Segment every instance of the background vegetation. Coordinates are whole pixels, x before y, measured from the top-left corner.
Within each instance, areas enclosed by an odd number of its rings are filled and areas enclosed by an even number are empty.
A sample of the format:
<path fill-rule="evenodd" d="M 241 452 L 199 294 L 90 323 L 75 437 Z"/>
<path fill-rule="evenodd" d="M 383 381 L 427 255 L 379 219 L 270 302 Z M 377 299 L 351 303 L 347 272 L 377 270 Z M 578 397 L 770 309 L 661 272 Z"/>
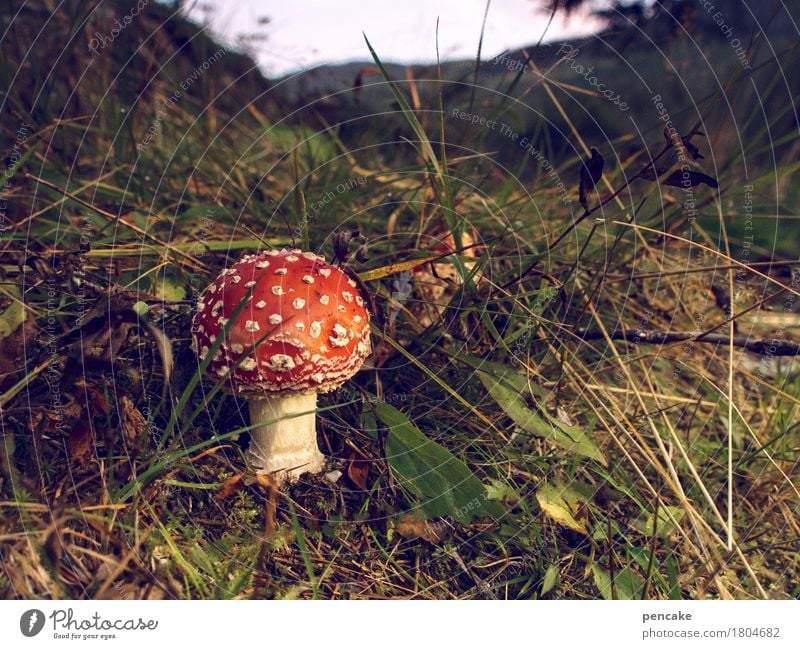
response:
<path fill-rule="evenodd" d="M 222 45 L 168 4 L 125 2 L 27 1 L 0 6 L 3 181 L 0 203 L 0 594 L 5 597 L 138 598 L 795 598 L 800 596 L 799 385 L 793 364 L 751 341 L 798 342 L 798 237 L 797 4 L 717 2 L 734 34 L 728 37 L 697 2 L 615 7 L 604 33 L 569 45 L 580 53 L 567 61 L 559 43 L 490 55 L 483 60 L 405 69 L 365 56 L 365 64 L 314 70 L 289 79 L 266 80 L 248 57 Z M 355 229 L 369 240 L 366 261 L 350 261 L 382 307 L 374 328 L 375 357 L 344 389 L 320 399 L 320 440 L 333 472 L 279 493 L 245 467 L 248 419 L 243 404 L 200 375 L 187 339 L 193 300 L 209 280 L 242 254 L 269 246 L 299 245 L 332 256 L 333 234 Z M 670 183 L 681 149 L 692 169 L 720 185 Z M 584 169 L 585 209 L 578 184 L 592 146 L 605 161 L 602 177 Z M 659 95 L 684 149 L 666 137 L 654 94 Z M 637 331 L 689 332 L 691 337 L 652 343 Z M 597 82 L 615 90 L 631 108 L 625 112 L 598 93 Z M 749 71 L 736 55 L 733 37 L 746 49 Z M 133 18 L 111 41 L 114 20 Z"/>

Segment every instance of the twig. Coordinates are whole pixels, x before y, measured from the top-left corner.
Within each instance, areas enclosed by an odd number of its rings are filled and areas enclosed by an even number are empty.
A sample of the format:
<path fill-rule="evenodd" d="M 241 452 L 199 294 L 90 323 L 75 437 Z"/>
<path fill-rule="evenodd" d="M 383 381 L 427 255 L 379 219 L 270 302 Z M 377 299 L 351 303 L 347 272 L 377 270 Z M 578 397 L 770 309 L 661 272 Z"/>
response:
<path fill-rule="evenodd" d="M 774 339 L 756 339 L 746 335 L 736 335 L 732 338 L 726 334 L 717 334 L 698 331 L 691 332 L 683 331 L 625 330 L 618 330 L 607 333 L 611 339 L 636 344 L 642 344 L 661 345 L 689 340 L 700 343 L 708 343 L 726 345 L 731 344 L 735 347 L 739 347 L 751 352 L 772 356 L 795 356 L 800 355 L 800 343 L 796 342 Z M 582 340 L 600 340 L 605 338 L 604 332 L 597 330 L 589 330 L 585 328 L 580 328 L 575 332 Z"/>

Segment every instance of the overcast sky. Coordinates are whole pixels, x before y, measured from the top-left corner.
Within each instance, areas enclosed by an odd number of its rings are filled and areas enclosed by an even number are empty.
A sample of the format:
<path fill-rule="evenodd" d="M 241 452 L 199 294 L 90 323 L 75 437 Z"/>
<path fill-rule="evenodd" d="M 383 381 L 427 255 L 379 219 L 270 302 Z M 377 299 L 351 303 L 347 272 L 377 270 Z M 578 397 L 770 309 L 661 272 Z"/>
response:
<path fill-rule="evenodd" d="M 440 20 L 439 32 L 440 52 L 443 59 L 475 57 L 486 0 L 235 0 L 200 0 L 190 14 L 201 23 L 209 19 L 211 29 L 226 42 L 234 43 L 237 35 L 262 32 L 267 37 L 254 51 L 265 72 L 271 76 L 279 76 L 319 64 L 370 59 L 361 31 L 365 32 L 383 60 L 405 63 L 435 61 L 435 32 L 437 15 Z M 492 0 L 484 36 L 483 57 L 490 58 L 504 50 L 537 42 L 547 23 L 548 14 L 540 8 L 543 0 Z M 546 40 L 587 33 L 596 25 L 585 16 L 577 16 L 566 22 L 559 17 L 553 21 Z M 260 26 L 259 18 L 269 18 L 269 23 Z"/>

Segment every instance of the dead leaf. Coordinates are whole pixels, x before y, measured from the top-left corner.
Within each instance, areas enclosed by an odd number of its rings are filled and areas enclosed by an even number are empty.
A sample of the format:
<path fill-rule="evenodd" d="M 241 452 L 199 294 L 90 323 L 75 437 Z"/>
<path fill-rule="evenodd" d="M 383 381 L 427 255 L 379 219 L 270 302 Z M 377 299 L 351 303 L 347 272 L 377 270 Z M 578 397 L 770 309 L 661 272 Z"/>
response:
<path fill-rule="evenodd" d="M 156 342 L 159 354 L 161 358 L 163 375 L 162 382 L 162 399 L 166 396 L 173 368 L 174 362 L 172 344 L 170 338 L 160 329 L 151 323 L 147 322 L 146 325 L 147 330 Z"/>
<path fill-rule="evenodd" d="M 347 470 L 347 474 L 351 481 L 362 490 L 366 491 L 370 490 L 367 482 L 369 475 L 370 468 L 368 462 L 362 459 L 358 458 L 355 452 L 351 452 L 349 458 Z"/>
<path fill-rule="evenodd" d="M 590 148 L 591 158 L 581 167 L 579 189 L 579 201 L 584 210 L 588 210 L 589 206 L 588 197 L 590 193 L 596 190 L 596 185 L 601 178 L 604 166 L 604 157 L 593 147 Z"/>
<path fill-rule="evenodd" d="M 244 472 L 230 477 L 224 481 L 223 485 L 216 495 L 216 498 L 220 500 L 226 499 L 241 489 L 245 485 L 243 484 Z"/>
<path fill-rule="evenodd" d="M 427 521 L 415 514 L 406 514 L 399 519 L 395 526 L 395 530 L 404 538 L 410 540 L 421 539 L 433 543 L 443 541 L 448 535 L 448 526 L 442 521 Z"/>
<path fill-rule="evenodd" d="M 262 487 L 270 490 L 277 491 L 278 489 L 277 483 L 275 481 L 272 477 L 266 474 L 256 473 L 254 477 L 254 482 Z"/>
<path fill-rule="evenodd" d="M 78 462 L 83 463 L 90 457 L 94 442 L 94 434 L 92 425 L 90 421 L 85 419 L 80 419 L 75 425 L 70 432 L 67 444 L 70 458 Z"/>
<path fill-rule="evenodd" d="M 557 484 L 544 483 L 539 485 L 536 494 L 536 498 L 541 508 L 547 515 L 558 523 L 583 534 L 588 534 L 585 524 L 579 520 L 583 514 L 584 496 L 570 486 L 564 486 Z"/>
<path fill-rule="evenodd" d="M 85 398 L 85 402 L 104 415 L 110 414 L 111 409 L 105 396 L 101 390 L 95 386 L 88 384 L 84 380 L 79 380 L 74 383 L 76 387 L 83 392 Z M 97 414 L 93 412 L 90 416 Z"/>
<path fill-rule="evenodd" d="M 53 528 L 47 536 L 43 548 L 46 555 L 52 566 L 56 569 L 60 564 L 63 556 L 64 548 L 64 543 L 61 531 L 57 524 L 54 524 Z"/>
<path fill-rule="evenodd" d="M 5 290 L 11 297 L 0 292 L 0 387 L 14 384 L 20 378 L 15 375 L 25 370 L 25 365 L 21 361 L 24 354 L 25 343 L 34 339 L 36 330 L 35 318 L 22 304 L 18 287 L 9 284 Z"/>
<path fill-rule="evenodd" d="M 147 422 L 145 418 L 132 401 L 127 395 L 122 395 L 119 403 L 120 409 L 120 425 L 124 437 L 128 442 L 132 442 L 136 440 L 142 432 L 146 430 Z"/>

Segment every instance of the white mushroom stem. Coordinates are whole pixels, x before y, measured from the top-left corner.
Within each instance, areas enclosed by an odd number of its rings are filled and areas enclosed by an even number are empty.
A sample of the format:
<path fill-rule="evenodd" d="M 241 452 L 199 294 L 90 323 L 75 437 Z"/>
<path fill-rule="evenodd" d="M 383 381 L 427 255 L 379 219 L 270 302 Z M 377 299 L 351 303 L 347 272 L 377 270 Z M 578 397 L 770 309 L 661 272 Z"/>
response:
<path fill-rule="evenodd" d="M 317 394 L 313 392 L 308 394 L 278 395 L 272 397 L 248 400 L 251 425 L 263 424 L 251 429 L 251 441 L 247 454 L 248 461 L 259 469 L 259 473 L 271 474 L 278 484 L 295 481 L 303 473 L 319 473 L 323 468 L 325 458 L 318 448 L 316 434 L 316 418 L 315 414 Z"/>

